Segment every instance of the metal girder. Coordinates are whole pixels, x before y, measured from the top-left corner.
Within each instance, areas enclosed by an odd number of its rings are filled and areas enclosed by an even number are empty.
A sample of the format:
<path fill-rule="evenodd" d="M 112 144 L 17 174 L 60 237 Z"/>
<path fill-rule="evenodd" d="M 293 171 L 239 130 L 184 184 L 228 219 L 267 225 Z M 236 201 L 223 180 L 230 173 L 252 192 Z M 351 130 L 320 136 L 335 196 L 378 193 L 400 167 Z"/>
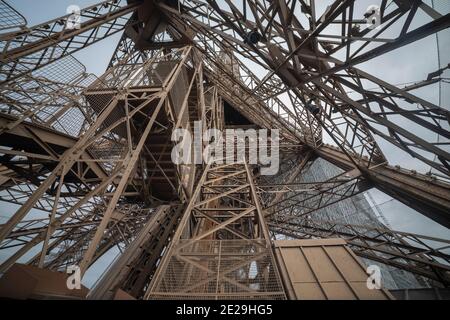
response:
<path fill-rule="evenodd" d="M 54 233 L 51 238 L 56 238 L 48 248 L 48 252 L 52 251 L 51 255 L 43 255 L 42 251 L 29 260 L 27 264 L 34 264 L 48 269 L 59 270 L 64 270 L 71 265 L 79 265 L 90 243 L 101 220 L 94 216 L 95 223 L 89 230 L 78 229 L 74 228 L 66 231 L 63 235 L 59 236 Z M 120 219 L 116 213 L 107 231 L 100 242 L 96 251 L 93 257 L 89 263 L 89 267 L 93 264 L 108 251 L 113 247 L 117 247 L 122 253 L 136 236 L 146 222 L 153 214 L 153 209 L 142 210 L 136 206 L 121 206 L 115 209 L 128 217 Z"/>
<path fill-rule="evenodd" d="M 286 184 L 295 190 L 289 191 L 279 200 L 271 204 L 265 208 L 266 212 L 266 216 L 275 221 L 285 222 L 293 220 L 299 217 L 311 216 L 318 210 L 353 196 L 367 190 L 370 186 L 358 170 L 354 169 L 338 175 L 325 181 L 319 182 L 298 182 Z"/>
<path fill-rule="evenodd" d="M 312 151 L 306 151 L 305 154 L 300 155 L 296 154 L 292 155 L 283 153 L 281 161 L 281 167 L 276 175 L 272 176 L 259 176 L 256 185 L 262 204 L 265 209 L 274 206 L 289 194 L 296 191 L 295 182 L 301 174 L 303 170 L 311 164 Z"/>
<path fill-rule="evenodd" d="M 295 19 L 294 8 L 289 8 L 280 3 L 276 10 L 274 5 L 267 5 L 263 2 L 248 1 L 247 5 L 252 9 L 253 22 L 249 19 L 242 19 L 243 14 L 239 8 L 229 1 L 223 6 L 214 1 L 207 1 L 209 5 L 202 8 L 191 9 L 186 5 L 184 16 L 178 14 L 179 18 L 205 32 L 214 33 L 237 46 L 244 52 L 252 51 L 259 55 L 259 60 L 253 56 L 253 60 L 274 70 L 255 88 L 258 88 L 277 75 L 282 79 L 278 83 L 279 92 L 284 91 L 283 82 L 294 97 L 301 100 L 304 108 L 314 109 L 314 105 L 323 110 L 315 114 L 315 118 L 357 168 L 365 172 L 372 172 L 370 167 L 376 168 L 385 161 L 371 134 L 375 134 L 380 136 L 443 173 L 448 174 L 448 154 L 443 147 L 430 142 L 404 129 L 390 119 L 401 116 L 426 129 L 446 137 L 450 134 L 438 120 L 446 121 L 449 112 L 444 109 L 354 67 L 359 62 L 365 61 L 388 51 L 421 39 L 428 35 L 448 27 L 448 16 L 438 17 L 422 27 L 410 31 L 410 21 L 416 13 L 414 4 L 401 6 L 381 16 L 383 30 L 388 29 L 391 24 L 405 14 L 409 15 L 399 36 L 364 53 L 358 54 L 364 48 L 359 48 L 351 55 L 350 50 L 358 40 L 352 40 L 350 27 L 341 31 L 348 36 L 331 51 L 322 40 L 328 36 L 322 32 L 327 25 L 339 17 L 349 13 L 353 7 L 353 1 L 340 2 L 336 1 L 320 19 L 314 17 L 309 30 L 304 35 L 299 29 L 302 25 Z M 441 223 L 448 224 L 444 217 L 445 210 L 427 207 L 419 209 Z M 260 32 L 262 38 L 257 45 L 245 41 L 247 34 L 255 28 Z M 343 64 L 331 55 L 339 48 L 347 48 L 347 60 Z M 347 95 L 344 88 L 354 90 L 362 95 L 360 100 L 354 100 Z M 397 192 L 397 198 L 411 206 L 415 197 L 408 197 Z M 374 42 L 381 32 L 377 32 L 370 37 L 363 40 L 363 46 Z M 311 76 L 298 74 L 300 61 L 302 68 L 312 68 Z M 274 33 L 283 37 L 288 50 L 275 41 Z M 366 90 L 367 82 L 380 87 L 382 91 L 378 92 Z M 415 151 L 419 148 L 438 156 L 433 159 Z M 415 103 L 421 109 L 416 111 L 405 105 Z M 360 32 L 362 37 L 371 32 L 369 28 Z M 205 14 L 211 11 L 212 18 L 207 19 Z M 387 127 L 387 131 L 379 129 L 379 125 Z M 387 192 L 392 195 L 396 193 L 392 188 Z M 343 121 L 347 121 L 347 126 L 342 126 Z M 338 73 L 345 69 L 347 74 Z M 311 13 L 315 9 L 310 7 Z M 262 21 L 268 25 L 263 26 Z"/>
<path fill-rule="evenodd" d="M 140 298 L 144 295 L 146 286 L 150 283 L 164 248 L 168 245 L 170 238 L 181 215 L 183 206 L 170 206 L 164 205 L 157 208 L 155 212 L 146 223 L 144 227 L 140 230 L 133 242 L 128 246 L 120 257 L 102 278 L 98 281 L 96 285 L 89 294 L 89 299 L 112 299 L 117 290 L 121 289 L 136 298 Z"/>
<path fill-rule="evenodd" d="M 184 28 L 190 33 L 194 32 L 195 36 L 193 40 L 198 49 L 204 54 L 204 58 L 207 63 L 207 73 L 211 78 L 221 89 L 221 93 L 234 104 L 235 108 L 239 109 L 242 113 L 248 115 L 256 123 L 268 128 L 279 123 L 282 132 L 289 130 L 288 135 L 298 140 L 300 136 L 304 136 L 304 139 L 309 139 L 312 143 L 316 143 L 318 133 L 316 129 L 312 129 L 303 124 L 304 122 L 311 123 L 311 118 L 304 114 L 298 114 L 297 110 L 294 112 L 282 101 L 276 97 L 267 99 L 265 98 L 271 95 L 271 87 L 262 88 L 256 92 L 255 91 L 259 86 L 260 79 L 239 59 L 237 54 L 231 48 L 233 44 L 228 41 L 225 32 L 218 35 L 211 31 L 204 25 L 194 20 L 188 19 L 193 23 L 186 26 L 183 22 L 183 18 L 188 18 L 172 8 L 163 4 L 159 4 L 160 7 L 170 20 L 171 24 L 179 29 Z M 229 90 L 230 86 L 235 92 L 234 96 Z M 309 133 L 310 129 L 315 132 L 312 137 Z M 303 122 L 297 119 L 303 117 Z M 245 109 L 242 105 L 246 105 Z"/>
<path fill-rule="evenodd" d="M 108 68 L 110 68 L 124 59 L 129 60 L 127 56 L 134 52 L 133 56 L 133 63 L 142 63 L 148 58 L 145 53 L 138 50 L 134 47 L 134 41 L 130 38 L 124 33 L 119 41 L 108 65 Z"/>
<path fill-rule="evenodd" d="M 440 181 L 430 176 L 421 174 L 413 171 L 387 165 L 381 165 L 367 170 L 362 170 L 362 174 L 369 180 L 372 185 L 396 199 L 446 227 L 450 227 L 450 185 L 444 181 Z M 325 159 L 346 170 L 352 169 L 353 165 L 341 151 L 334 147 L 323 145 L 315 151 L 317 155 Z M 366 161 L 362 158 L 361 161 Z"/>
<path fill-rule="evenodd" d="M 188 3 L 180 17 L 186 24 L 194 25 L 205 33 L 212 33 L 239 48 L 239 54 L 271 70 L 257 88 L 272 82 L 273 97 L 285 92 L 299 101 L 299 107 L 310 113 L 310 109 L 320 111 L 315 118 L 353 162 L 359 159 L 352 154 L 369 157 L 368 165 L 375 165 L 384 161 L 383 155 L 371 135 L 378 135 L 439 171 L 448 174 L 448 154 L 443 146 L 405 130 L 396 124 L 399 115 L 428 131 L 435 132 L 445 137 L 449 134 L 444 125 L 449 113 L 445 109 L 355 68 L 354 63 L 365 61 L 399 47 L 419 40 L 428 35 L 448 27 L 448 16 L 433 15 L 434 20 L 412 31 L 410 23 L 418 11 L 414 0 L 387 9 L 385 2 L 381 3 L 381 30 L 372 31 L 367 27 L 362 30 L 351 28 L 354 1 L 335 1 L 321 17 L 311 17 L 309 30 L 297 20 L 296 15 L 300 2 L 293 2 L 291 7 L 260 1 L 247 1 L 246 5 L 252 10 L 245 19 L 241 9 L 230 1 L 220 4 L 215 1 L 207 1 L 208 5 L 192 6 Z M 404 15 L 408 16 L 398 37 L 393 39 L 379 39 L 380 34 L 388 29 Z M 326 26 L 332 23 L 342 24 L 342 40 L 333 42 L 329 40 L 335 38 L 333 34 L 325 33 Z M 340 49 L 347 49 L 347 61 L 341 62 L 333 56 Z M 308 14 L 315 13 L 315 4 L 302 3 L 302 10 Z M 245 40 L 253 32 L 259 32 L 260 39 L 256 45 Z M 360 99 L 351 98 L 346 94 L 349 89 L 359 93 Z M 365 89 L 371 86 L 380 86 L 381 92 Z M 376 45 L 380 43 L 376 48 L 364 51 L 368 44 Z M 385 126 L 382 130 L 377 125 Z"/>
<path fill-rule="evenodd" d="M 349 154 L 356 151 L 361 154 L 369 155 L 375 162 L 382 160 L 382 155 L 374 140 L 361 121 L 361 119 L 352 119 L 343 114 L 339 119 L 347 122 L 347 127 L 344 134 L 339 128 L 332 118 L 331 111 L 334 106 L 334 101 L 328 98 L 324 102 L 323 107 L 326 109 L 319 115 L 309 107 L 317 94 L 314 90 L 306 90 L 302 93 L 300 89 L 308 89 L 298 87 L 298 83 L 301 78 L 296 69 L 285 62 L 283 50 L 273 43 L 267 41 L 263 47 L 250 44 L 249 45 L 259 56 L 270 69 L 275 70 L 277 74 L 288 88 L 292 88 L 292 92 L 291 99 L 299 99 L 300 105 L 309 116 L 316 119 L 319 123 L 343 150 Z M 223 23 L 232 28 L 243 38 L 252 30 L 252 25 L 238 23 L 236 19 L 232 20 L 220 7 L 215 1 L 208 1 L 211 5 L 223 19 Z M 319 33 L 326 25 L 347 7 L 350 1 L 336 2 L 333 4 L 330 16 L 318 28 L 314 33 Z M 226 2 L 232 11 L 235 17 L 240 15 L 239 10 L 229 1 Z M 253 6 L 258 9 L 261 5 L 255 2 L 249 1 L 249 5 Z M 307 37 L 294 51 L 308 43 Z M 277 86 L 283 88 L 282 83 Z M 348 133 L 350 138 L 346 138 Z M 359 150 L 355 150 L 357 145 Z"/>
<path fill-rule="evenodd" d="M 5 127 L 0 128 L 1 133 L 11 129 L 23 122 L 30 122 L 53 128 L 58 131 L 76 137 L 91 124 L 94 115 L 81 94 L 84 89 L 98 79 L 95 75 L 87 73 L 85 66 L 72 56 L 67 56 L 39 69 L 16 80 L 0 86 L 0 109 L 2 113 L 17 117 L 15 121 L 10 123 Z"/>
<path fill-rule="evenodd" d="M 0 85 L 9 82 L 65 56 L 66 56 L 122 30 L 129 21 L 126 15 L 134 11 L 140 5 L 139 1 L 133 1 L 129 3 L 125 0 L 109 0 L 81 9 L 79 15 L 80 23 L 79 27 L 68 27 L 71 14 L 60 17 L 21 31 L 0 36 L 1 63 L 0 72 Z"/>
<path fill-rule="evenodd" d="M 181 71 L 190 55 L 190 46 L 167 54 L 161 51 L 143 64 L 130 69 L 120 65 L 112 69 L 120 69 L 121 78 L 110 78 L 111 74 L 118 76 L 119 70 L 112 70 L 83 93 L 91 108 L 99 113 L 94 124 L 76 140 L 70 137 L 65 137 L 68 145 L 58 153 L 51 154 L 50 160 L 55 162 L 52 171 L 46 174 L 40 173 L 42 179 L 35 187 L 28 190 L 22 198 L 23 204 L 13 216 L 0 229 L 1 239 L 9 239 L 18 225 L 26 226 L 22 220 L 29 211 L 56 184 L 56 198 L 49 197 L 50 218 L 47 222 L 47 229 L 42 230 L 30 239 L 9 259 L 0 266 L 3 271 L 31 248 L 43 241 L 51 248 L 50 237 L 66 220 L 77 221 L 82 210 L 87 210 L 88 214 L 96 213 L 95 217 L 99 222 L 87 231 L 80 248 L 75 246 L 73 250 L 82 256 L 80 264 L 84 273 L 93 260 L 106 230 L 114 230 L 114 221 L 117 211 L 116 206 L 119 200 L 126 201 L 127 193 L 134 184 L 129 178 L 135 171 L 137 161 L 151 132 L 159 133 L 164 126 L 161 122 L 163 118 L 158 112 L 166 106 L 165 102 Z M 76 172 L 79 162 L 90 162 L 82 153 L 89 152 L 94 158 L 93 164 L 102 168 L 104 174 L 90 182 L 90 187 L 85 193 L 74 198 L 68 191 L 68 173 Z M 156 77 L 150 72 L 161 60 L 172 61 L 165 77 Z M 54 144 L 63 143 L 62 135 L 50 131 L 50 135 L 43 135 L 43 139 L 55 139 Z M 17 184 L 4 188 L 12 197 Z M 76 178 L 81 185 L 85 185 L 90 180 L 80 176 Z M 13 156 L 27 156 L 32 158 L 36 155 L 19 152 Z M 46 259 L 46 250 L 42 252 L 41 265 Z M 136 71 L 147 76 L 136 78 Z M 41 127 L 36 128 L 44 132 L 49 129 Z M 12 129 L 17 131 L 24 127 L 23 125 Z M 142 127 L 139 135 L 136 126 Z M 61 193 L 62 187 L 64 191 L 67 195 Z M 108 152 L 101 151 L 106 147 Z M 81 172 L 87 172 L 85 167 Z M 99 211 L 91 210 L 97 207 Z M 139 188 L 137 195 L 141 194 Z M 91 237 L 87 236 L 91 231 Z"/>
<path fill-rule="evenodd" d="M 410 171 L 391 167 L 374 137 L 380 137 L 448 177 L 450 161 L 446 142 L 435 142 L 431 136 L 449 139 L 448 110 L 414 94 L 415 90 L 441 82 L 445 67 L 429 74 L 428 79 L 400 88 L 355 67 L 449 27 L 449 15 L 442 15 L 421 1 L 379 1 L 381 26 L 375 30 L 363 25 L 355 0 L 334 1 L 322 12 L 317 1 L 247 0 L 240 4 L 230 0 L 184 1 L 175 5 L 169 2 L 111 0 L 80 10 L 81 28 L 69 29 L 67 15 L 30 28 L 15 24 L 22 30 L 0 35 L 0 200 L 22 205 L 0 229 L 0 250 L 16 250 L 0 267 L 2 273 L 27 252 L 42 243 L 42 249 L 27 263 L 59 271 L 72 264 L 80 265 L 83 273 L 113 245 L 126 252 L 100 284 L 101 297 L 109 296 L 119 287 L 138 298 L 194 297 L 225 298 L 239 294 L 246 297 L 285 297 L 270 247 L 267 219 L 271 230 L 297 237 L 343 237 L 357 254 L 448 284 L 448 257 L 443 248 L 428 245 L 425 241 L 436 241 L 448 245 L 448 241 L 380 228 L 319 221 L 314 215 L 322 209 L 375 187 L 449 228 L 450 190 L 448 183 Z M 224 129 L 223 100 L 259 127 L 281 129 L 282 172 L 271 178 L 255 176 L 248 164 L 200 166 L 170 162 L 171 130 L 183 127 L 192 133 L 193 121 L 201 121 L 204 129 Z M 89 74 L 71 54 L 124 29 L 106 72 L 99 78 Z M 341 167 L 344 172 L 324 181 L 306 182 L 301 180 L 314 154 Z M 188 205 L 175 233 L 179 213 L 161 216 L 152 208 L 175 201 Z M 420 26 L 412 23 L 420 9 L 430 18 Z M 322 138 L 331 138 L 338 147 L 324 146 Z M 35 208 L 47 215 L 25 218 Z M 417 130 L 406 130 L 402 123 L 412 124 Z M 256 265 L 256 277 L 250 276 L 252 265 Z M 254 293 L 254 284 L 264 289 Z M 132 266 L 124 263 L 132 256 Z"/>

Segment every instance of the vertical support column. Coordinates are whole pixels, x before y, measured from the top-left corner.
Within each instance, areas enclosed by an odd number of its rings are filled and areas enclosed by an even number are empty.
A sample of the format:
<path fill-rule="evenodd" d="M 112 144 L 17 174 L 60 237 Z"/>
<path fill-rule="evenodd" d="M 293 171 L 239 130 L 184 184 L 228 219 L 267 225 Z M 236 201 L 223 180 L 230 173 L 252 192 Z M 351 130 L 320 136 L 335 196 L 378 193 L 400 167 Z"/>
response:
<path fill-rule="evenodd" d="M 245 162 L 220 165 L 216 164 L 208 165 L 205 170 L 176 232 L 171 246 L 167 252 L 144 298 L 149 299 L 226 299 L 239 297 L 245 299 L 285 299 L 285 295 L 273 254 L 268 231 L 257 196 L 250 169 Z"/>

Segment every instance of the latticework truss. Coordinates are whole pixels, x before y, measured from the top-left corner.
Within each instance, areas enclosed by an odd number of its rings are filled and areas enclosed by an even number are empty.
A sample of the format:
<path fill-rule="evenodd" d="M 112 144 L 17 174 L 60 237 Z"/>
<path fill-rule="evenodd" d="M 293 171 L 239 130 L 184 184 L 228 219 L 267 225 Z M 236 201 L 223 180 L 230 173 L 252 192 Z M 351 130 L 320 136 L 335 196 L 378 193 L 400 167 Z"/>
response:
<path fill-rule="evenodd" d="M 377 16 L 362 1 L 266 0 L 194 0 L 172 1 L 140 0 L 109 0 L 81 9 L 77 28 L 69 27 L 69 15 L 28 27 L 25 18 L 5 1 L 0 1 L 0 198 L 4 210 L 0 227 L 1 274 L 19 261 L 46 269 L 61 271 L 71 265 L 80 265 L 82 275 L 111 248 L 119 248 L 124 258 L 116 261 L 91 295 L 97 298 L 112 298 L 112 291 L 120 288 L 136 298 L 286 298 L 271 248 L 271 241 L 281 235 L 299 239 L 339 237 L 345 239 L 356 255 L 429 279 L 430 285 L 447 287 L 450 283 L 449 240 L 391 229 L 381 221 L 361 225 L 324 219 L 317 213 L 376 188 L 446 228 L 450 227 L 450 196 L 449 101 L 436 98 L 448 83 L 448 61 L 443 61 L 423 79 L 407 84 L 392 84 L 368 71 L 364 63 L 381 60 L 395 51 L 449 30 L 450 10 L 419 0 L 373 0 Z M 279 129 L 280 169 L 274 176 L 260 175 L 260 166 L 248 163 L 246 156 L 234 165 L 175 163 L 171 159 L 174 129 L 184 129 L 193 134 L 197 122 L 203 130 L 232 128 L 223 112 L 227 107 L 251 123 L 240 128 Z M 98 57 L 110 62 L 101 76 L 90 74 L 76 58 L 76 53 L 119 32 L 123 34 L 110 57 Z M 304 179 L 305 173 L 319 157 L 339 168 L 339 174 L 317 182 Z M 395 152 L 407 155 L 417 167 L 389 164 Z"/>

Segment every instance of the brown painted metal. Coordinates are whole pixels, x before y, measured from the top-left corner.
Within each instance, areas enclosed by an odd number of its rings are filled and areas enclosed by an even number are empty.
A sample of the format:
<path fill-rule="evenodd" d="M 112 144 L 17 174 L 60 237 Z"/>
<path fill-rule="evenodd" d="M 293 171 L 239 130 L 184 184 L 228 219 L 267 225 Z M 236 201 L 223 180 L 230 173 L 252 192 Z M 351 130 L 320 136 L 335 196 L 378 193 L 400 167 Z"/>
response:
<path fill-rule="evenodd" d="M 144 298 L 149 299 L 229 299 L 238 297 L 248 299 L 284 299 L 285 295 L 271 248 L 269 235 L 250 170 L 245 162 L 235 164 L 207 165 L 171 243 Z"/>
<path fill-rule="evenodd" d="M 285 281 L 290 299 L 299 300 L 389 300 L 393 299 L 392 295 L 385 289 L 369 289 L 366 284 L 368 277 L 364 266 L 347 246 L 344 240 L 337 238 L 301 240 L 279 240 L 274 242 L 275 250 L 285 274 Z"/>
<path fill-rule="evenodd" d="M 404 242 L 417 238 L 390 230 L 378 231 L 380 236 L 389 236 L 382 246 L 370 230 L 347 225 L 339 230 L 329 222 L 306 223 L 318 210 L 375 187 L 441 224 L 449 227 L 450 193 L 449 177 L 450 157 L 443 144 L 436 143 L 430 136 L 450 137 L 445 123 L 449 118 L 449 111 L 413 94 L 413 90 L 442 81 L 437 75 L 402 89 L 359 69 L 357 65 L 447 28 L 450 20 L 420 1 L 394 1 L 388 8 L 383 0 L 378 1 L 383 22 L 378 31 L 352 27 L 360 23 L 354 13 L 355 1 L 332 1 L 326 12 L 319 15 L 317 1 L 246 0 L 246 10 L 230 0 L 185 1 L 181 2 L 108 0 L 81 10 L 81 29 L 65 29 L 66 15 L 35 26 L 0 34 L 0 200 L 18 205 L 18 209 L 0 226 L 0 250 L 15 250 L 0 266 L 2 273 L 37 245 L 44 245 L 27 263 L 51 270 L 62 270 L 72 264 L 81 265 L 83 272 L 113 246 L 134 257 L 133 268 L 116 267 L 109 275 L 121 273 L 121 282 L 103 286 L 107 292 L 118 287 L 135 297 L 186 297 L 190 289 L 189 297 L 226 298 L 236 294 L 230 289 L 233 285 L 242 297 L 286 297 L 279 283 L 266 222 L 271 230 L 297 237 L 342 237 L 357 254 L 448 284 L 448 269 L 436 259 L 446 257 L 442 250 Z M 204 129 L 226 127 L 223 111 L 224 101 L 249 119 L 256 128 L 280 129 L 281 171 L 271 179 L 253 173 L 247 164 L 226 167 L 174 164 L 171 159 L 172 129 L 183 128 L 192 133 L 194 121 L 201 121 Z M 256 274 L 263 277 L 263 266 L 270 266 L 271 281 L 258 279 L 265 289 L 258 293 L 251 289 L 249 277 L 242 283 L 219 270 L 211 279 L 207 276 L 214 258 L 231 263 L 226 250 L 245 255 L 250 246 L 261 254 L 245 258 L 248 263 L 234 267 L 250 270 L 249 263 L 256 260 Z M 92 76 L 71 54 L 122 30 L 123 34 L 112 56 L 107 71 L 100 77 Z M 380 137 L 428 165 L 440 174 L 426 176 L 389 165 L 375 137 Z M 300 184 L 297 180 L 316 157 L 322 157 L 345 171 L 325 181 Z M 175 231 L 177 218 L 173 216 L 157 223 L 153 219 L 162 205 L 186 206 L 180 227 Z M 166 276 L 173 280 L 170 266 L 184 263 L 183 278 L 177 288 L 162 284 Z M 149 228 L 156 233 L 145 241 L 147 252 L 133 247 L 139 231 Z M 431 18 L 418 28 L 410 23 L 421 9 Z M 398 37 L 386 39 L 380 35 L 397 23 L 402 27 Z M 402 120 L 430 133 L 426 138 L 401 126 Z M 252 68 L 252 63 L 268 72 L 262 80 Z M 325 132 L 337 147 L 324 146 L 322 139 Z M 329 25 L 340 26 L 340 34 L 328 34 Z M 197 285 L 189 289 L 188 277 L 196 274 Z M 200 264 L 189 258 L 198 254 L 204 255 Z M 338 50 L 346 52 L 341 60 L 334 58 Z M 214 280 L 217 286 L 208 291 L 206 284 Z M 308 12 L 308 23 L 298 17 Z M 256 44 L 252 42 L 251 35 L 260 37 Z M 46 214 L 33 216 L 37 209 Z"/>
<path fill-rule="evenodd" d="M 299 219 L 286 223 L 280 222 L 268 224 L 272 231 L 296 238 L 302 239 L 339 237 L 346 240 L 349 246 L 356 255 L 414 273 L 442 283 L 447 287 L 450 283 L 450 269 L 449 265 L 450 257 L 446 252 L 450 241 L 448 240 L 391 230 L 391 229 L 339 223 L 314 219 Z M 430 241 L 436 241 L 432 247 L 426 243 Z"/>

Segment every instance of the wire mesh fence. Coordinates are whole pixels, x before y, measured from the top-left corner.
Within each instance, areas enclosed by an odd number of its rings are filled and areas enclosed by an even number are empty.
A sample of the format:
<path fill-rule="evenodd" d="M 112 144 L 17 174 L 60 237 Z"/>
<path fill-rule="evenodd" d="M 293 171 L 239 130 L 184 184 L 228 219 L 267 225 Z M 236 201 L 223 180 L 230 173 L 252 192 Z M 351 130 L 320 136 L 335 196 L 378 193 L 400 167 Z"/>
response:
<path fill-rule="evenodd" d="M 270 252 L 265 240 L 203 240 L 199 241 L 181 240 L 178 245 L 179 250 L 172 256 L 162 277 L 158 279 L 149 297 L 151 299 L 285 299 L 285 294 L 280 279 L 276 276 Z"/>
<path fill-rule="evenodd" d="M 26 19 L 18 12 L 5 1 L 4 0 L 0 0 L 0 32 L 2 32 L 11 29 L 24 27 L 26 24 Z"/>

